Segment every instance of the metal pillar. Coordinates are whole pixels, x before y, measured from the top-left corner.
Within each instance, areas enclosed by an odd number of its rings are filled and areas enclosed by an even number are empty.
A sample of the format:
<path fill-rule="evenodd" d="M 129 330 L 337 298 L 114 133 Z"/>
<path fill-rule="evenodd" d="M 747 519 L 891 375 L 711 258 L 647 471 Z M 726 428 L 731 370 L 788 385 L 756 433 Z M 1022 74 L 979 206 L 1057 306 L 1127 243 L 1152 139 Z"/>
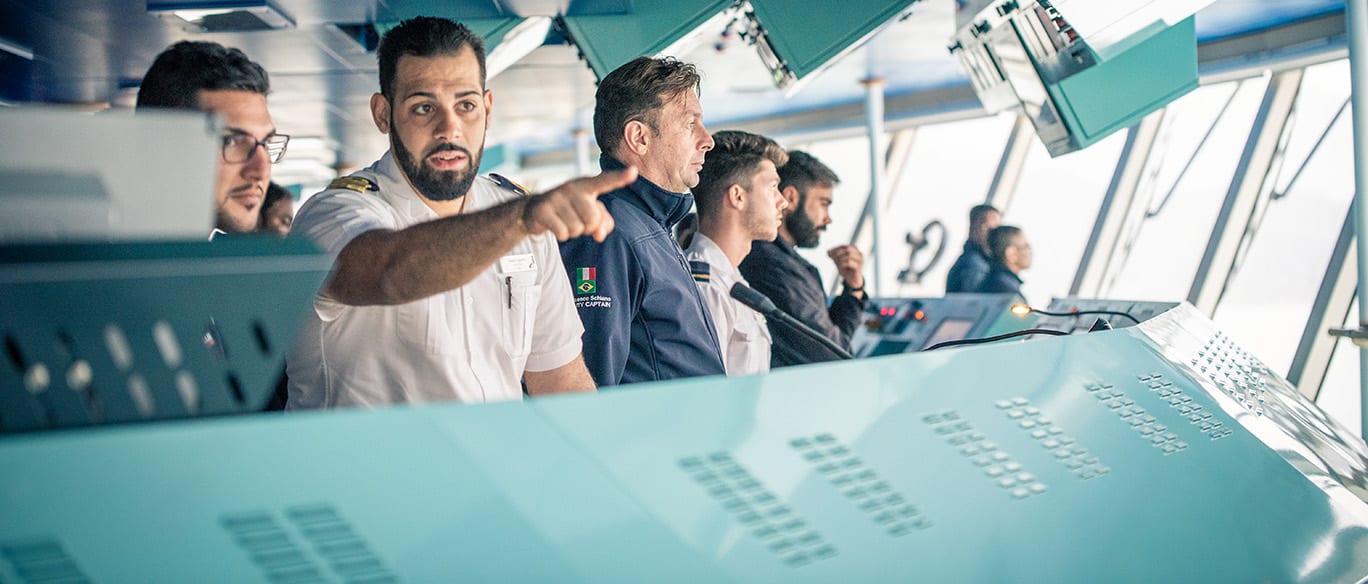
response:
<path fill-rule="evenodd" d="M 1213 314 L 1237 266 L 1242 250 L 1246 249 L 1256 218 L 1268 203 L 1273 189 L 1274 175 L 1270 170 L 1280 159 L 1286 131 L 1304 71 L 1297 69 L 1274 74 L 1270 81 L 1233 178 L 1187 298 L 1200 311 L 1209 317 Z"/>
<path fill-rule="evenodd" d="M 1365 201 L 1365 191 L 1368 187 L 1368 164 L 1362 159 L 1368 152 L 1368 69 L 1368 62 L 1363 59 L 1368 58 L 1368 0 L 1346 0 L 1346 15 L 1349 44 L 1355 177 L 1354 223 L 1356 232 L 1360 234 L 1368 233 L 1368 205 Z M 1359 319 L 1361 332 L 1368 321 L 1368 288 L 1365 284 L 1365 279 L 1368 275 L 1368 237 L 1356 237 L 1357 246 Z M 1361 434 L 1368 438 L 1368 347 L 1360 345 L 1361 423 Z"/>
<path fill-rule="evenodd" d="M 895 131 L 890 138 L 885 158 L 886 164 L 884 173 L 886 189 L 880 207 L 880 211 L 888 211 L 896 195 L 900 192 L 898 188 L 909 164 L 911 151 L 914 144 L 917 131 L 916 126 Z"/>
<path fill-rule="evenodd" d="M 907 168 L 915 139 L 917 127 L 910 127 L 895 132 L 891 137 L 885 157 L 884 183 L 887 187 L 878 208 L 880 213 L 890 208 L 894 198 L 900 191 L 898 187 Z M 865 231 L 872 224 L 873 216 L 869 213 L 870 205 L 868 198 L 865 207 L 852 233 L 849 243 L 861 248 L 872 239 Z M 829 285 L 829 296 L 839 294 L 843 280 L 838 277 Z"/>
<path fill-rule="evenodd" d="M 1102 293 L 1103 285 L 1112 278 L 1119 264 L 1117 252 L 1127 225 L 1139 224 L 1148 208 L 1148 200 L 1139 203 L 1138 193 L 1149 168 L 1150 155 L 1160 131 L 1166 111 L 1162 109 L 1147 116 L 1138 124 L 1128 130 L 1127 139 L 1105 197 L 1101 205 L 1092 231 L 1070 290 L 1070 296 L 1097 297 Z"/>
<path fill-rule="evenodd" d="M 590 153 L 590 139 L 591 135 L 590 131 L 584 128 L 576 128 L 573 132 L 575 148 L 576 173 L 581 176 L 586 176 L 594 173 Z"/>
<path fill-rule="evenodd" d="M 884 182 L 886 189 L 878 209 L 885 212 L 892 203 L 907 167 L 917 128 L 912 126 L 895 132 L 891 138 L 885 156 Z M 852 233 L 850 243 L 857 246 L 865 244 L 868 238 L 865 233 L 872 219 L 867 199 L 866 205 Z"/>
<path fill-rule="evenodd" d="M 992 205 L 1005 215 L 1015 192 L 1035 135 L 1034 128 L 1026 114 L 1018 114 L 1013 127 L 1004 148 L 1003 153 L 985 198 L 985 204 Z"/>
<path fill-rule="evenodd" d="M 1335 349 L 1337 338 L 1326 334 L 1327 329 L 1341 327 L 1348 316 L 1358 283 L 1357 271 L 1353 267 L 1358 264 L 1355 247 L 1354 224 L 1357 214 L 1355 206 L 1351 204 L 1340 233 L 1287 375 L 1288 381 L 1296 385 L 1301 393 L 1312 400 L 1317 399 Z"/>
<path fill-rule="evenodd" d="M 880 202 L 882 198 L 884 177 L 885 155 L 882 144 L 884 135 L 884 89 L 887 81 L 879 77 L 871 77 L 860 82 L 866 87 L 866 120 L 869 139 L 870 181 L 870 194 L 865 211 L 870 217 L 872 229 L 872 243 L 870 249 L 873 270 L 872 275 L 873 285 L 868 293 L 873 297 L 880 297 L 881 269 L 880 246 Z"/>

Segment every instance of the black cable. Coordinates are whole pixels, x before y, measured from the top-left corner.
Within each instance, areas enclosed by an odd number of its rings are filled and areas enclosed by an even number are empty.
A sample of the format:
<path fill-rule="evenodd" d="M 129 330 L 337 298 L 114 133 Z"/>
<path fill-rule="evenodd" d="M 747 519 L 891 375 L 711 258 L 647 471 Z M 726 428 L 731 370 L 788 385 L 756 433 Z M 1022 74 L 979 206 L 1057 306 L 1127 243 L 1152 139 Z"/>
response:
<path fill-rule="evenodd" d="M 1049 316 L 1065 317 L 1098 314 L 1120 316 L 1127 318 L 1134 322 L 1136 325 L 1141 324 L 1139 320 L 1133 316 L 1127 313 L 1119 311 L 1099 310 L 1088 310 L 1065 312 L 1052 312 L 1031 308 L 1030 311 Z"/>
<path fill-rule="evenodd" d="M 922 350 L 929 351 L 944 347 L 961 345 L 987 343 L 1011 338 L 1033 334 L 1042 334 L 1060 336 L 1066 336 L 1071 333 L 1051 329 L 1047 329 L 1031 328 L 989 337 L 968 339 L 964 339 L 942 342 Z"/>

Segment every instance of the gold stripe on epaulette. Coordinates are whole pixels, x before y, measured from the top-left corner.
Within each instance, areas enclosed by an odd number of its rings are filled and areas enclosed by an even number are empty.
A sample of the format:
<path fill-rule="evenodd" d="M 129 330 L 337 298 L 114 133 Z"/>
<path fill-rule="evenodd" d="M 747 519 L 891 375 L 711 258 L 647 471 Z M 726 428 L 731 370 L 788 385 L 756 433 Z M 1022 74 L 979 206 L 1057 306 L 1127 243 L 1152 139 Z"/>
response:
<path fill-rule="evenodd" d="M 495 173 L 490 173 L 490 177 L 494 178 L 500 185 L 510 189 L 522 196 L 527 196 L 531 194 L 529 190 L 520 184 L 502 175 Z"/>
<path fill-rule="evenodd" d="M 347 189 L 362 193 L 370 191 L 377 191 L 378 187 L 371 181 L 365 178 L 357 176 L 346 176 L 334 179 L 329 185 L 328 189 Z"/>

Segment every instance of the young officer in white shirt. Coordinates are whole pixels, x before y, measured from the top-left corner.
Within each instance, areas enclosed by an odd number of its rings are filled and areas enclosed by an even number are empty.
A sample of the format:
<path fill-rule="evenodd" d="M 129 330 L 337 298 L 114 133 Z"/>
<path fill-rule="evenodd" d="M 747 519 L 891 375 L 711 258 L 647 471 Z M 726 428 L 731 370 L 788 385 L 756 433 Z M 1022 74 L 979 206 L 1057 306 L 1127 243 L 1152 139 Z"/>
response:
<path fill-rule="evenodd" d="M 698 229 L 686 253 L 697 285 L 712 316 L 722 348 L 727 376 L 768 372 L 770 364 L 771 338 L 763 316 L 729 296 L 732 286 L 737 283 L 748 284 L 736 268 L 750 251 L 753 240 L 770 241 L 776 237 L 787 201 L 778 190 L 780 179 L 776 169 L 787 162 L 787 152 L 770 138 L 739 131 L 723 131 L 713 134 L 714 148 L 708 155 L 693 191 L 698 211 Z"/>
<path fill-rule="evenodd" d="M 521 399 L 524 382 L 529 395 L 595 389 L 581 356 L 582 331 L 555 241 L 587 234 L 601 240 L 614 226 L 597 195 L 636 180 L 634 168 L 573 181 L 544 194 L 528 196 L 505 178 L 477 176 L 494 98 L 485 87 L 485 54 L 482 41 L 464 26 L 445 19 L 422 17 L 406 21 L 386 34 L 378 48 L 381 92 L 372 96 L 371 111 L 378 130 L 390 136 L 391 151 L 366 170 L 337 180 L 329 189 L 309 199 L 297 214 L 292 233 L 308 235 L 336 257 L 333 271 L 287 360 L 289 409 L 379 405 L 444 400 L 475 402 Z"/>

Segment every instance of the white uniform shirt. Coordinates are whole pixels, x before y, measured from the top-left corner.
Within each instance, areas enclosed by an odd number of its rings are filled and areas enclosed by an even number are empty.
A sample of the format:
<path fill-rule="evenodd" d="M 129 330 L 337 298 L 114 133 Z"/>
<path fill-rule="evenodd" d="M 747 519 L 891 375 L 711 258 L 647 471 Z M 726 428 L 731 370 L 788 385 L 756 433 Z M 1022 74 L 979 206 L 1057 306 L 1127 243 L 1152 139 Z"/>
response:
<path fill-rule="evenodd" d="M 695 281 L 712 317 L 722 349 L 726 374 L 730 376 L 769 372 L 772 340 L 763 316 L 730 296 L 730 290 L 735 283 L 748 284 L 717 244 L 701 233 L 696 233 L 685 257 L 691 262 L 706 262 L 709 266 L 708 275 L 701 275 L 695 269 Z"/>
<path fill-rule="evenodd" d="M 524 239 L 476 278 L 461 288 L 397 306 L 347 306 L 319 295 L 287 360 L 290 409 L 365 406 L 445 400 L 480 402 L 521 399 L 523 371 L 547 371 L 565 365 L 580 355 L 582 330 L 556 243 L 549 233 Z M 402 175 L 390 152 L 358 175 L 374 182 L 380 191 L 359 192 L 347 189 L 330 189 L 310 198 L 298 212 L 291 233 L 309 236 L 335 257 L 356 236 L 375 229 L 397 230 L 439 217 L 419 199 Z M 521 196 L 486 176 L 477 176 L 467 196 L 466 214 Z M 453 237 L 448 253 L 459 254 L 476 243 Z"/>

